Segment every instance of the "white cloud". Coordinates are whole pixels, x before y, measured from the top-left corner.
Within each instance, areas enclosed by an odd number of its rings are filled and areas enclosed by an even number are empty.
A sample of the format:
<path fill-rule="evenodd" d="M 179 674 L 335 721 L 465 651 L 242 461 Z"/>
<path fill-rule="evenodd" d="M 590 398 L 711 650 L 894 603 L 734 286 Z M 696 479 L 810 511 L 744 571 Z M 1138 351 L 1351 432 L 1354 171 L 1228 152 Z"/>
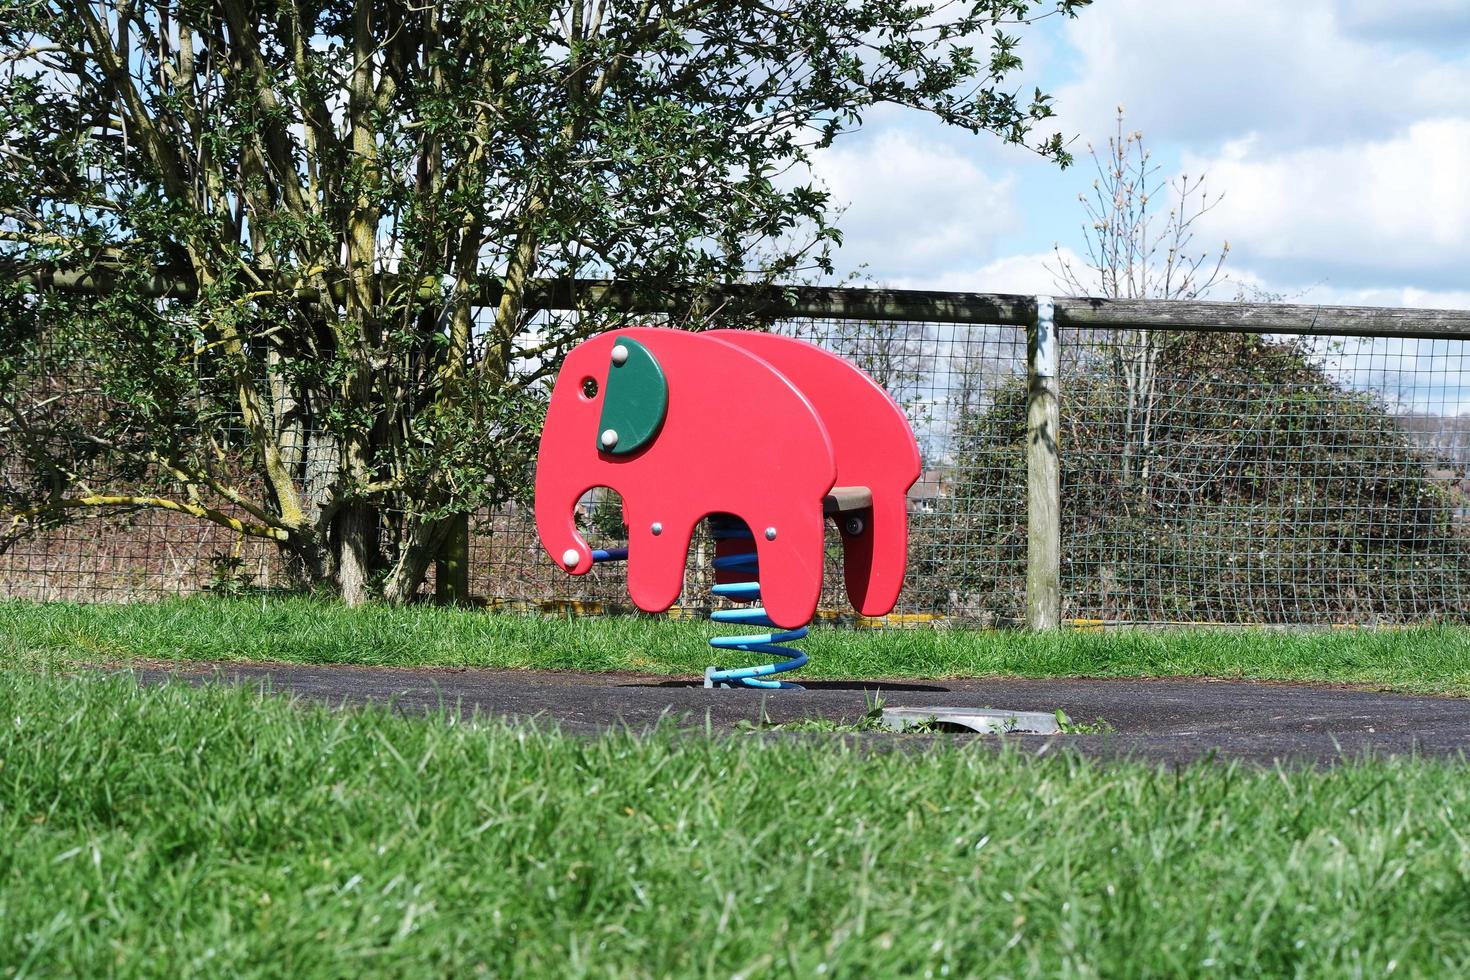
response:
<path fill-rule="evenodd" d="M 1230 301 L 1242 293 L 1247 300 L 1307 304 L 1462 310 L 1470 309 L 1470 280 L 1465 289 L 1426 289 L 1407 286 L 1362 287 L 1358 288 L 1338 286 L 1329 281 L 1302 282 L 1262 275 L 1253 269 L 1238 266 L 1209 294 L 1208 299 Z M 937 275 L 894 278 L 883 283 L 890 288 L 1003 293 L 1066 295 L 1069 291 L 1060 284 L 1051 270 L 1058 266 L 1057 254 L 1048 252 L 1002 256 L 976 267 L 954 270 Z M 1085 258 L 1063 245 L 1060 255 L 1078 271 L 1084 281 Z"/>
<path fill-rule="evenodd" d="M 1239 284 L 1302 302 L 1467 308 L 1470 299 L 1470 42 L 1470 0 L 1113 0 L 1089 8 L 1076 20 L 1028 39 L 1037 42 L 1031 53 L 1057 70 L 1068 59 L 1076 70 L 1072 84 L 1035 80 L 1058 96 L 1059 129 L 1106 138 L 1117 103 L 1127 105 L 1127 127 L 1143 130 L 1165 175 L 1207 173 L 1210 192 L 1224 194 L 1223 203 L 1196 228 L 1198 247 L 1214 249 L 1226 238 L 1232 246 L 1226 281 L 1211 296 L 1229 300 Z M 1076 189 L 1090 178 L 1089 163 L 1065 175 L 992 139 L 963 137 L 894 110 L 872 116 L 868 130 L 818 157 L 813 170 L 850 209 L 839 223 L 848 236 L 838 259 L 843 270 L 862 264 L 883 284 L 899 287 L 1030 293 L 1057 291 L 1048 244 L 1054 237 L 1078 249 Z M 1069 42 L 1043 51 L 1059 35 Z"/>
<path fill-rule="evenodd" d="M 1369 289 L 1352 289 L 1336 290 L 1326 286 L 1320 290 L 1312 290 L 1309 301 L 1327 304 L 1451 310 L 1470 310 L 1470 289 L 1454 290 L 1426 290 L 1409 287 L 1396 287 Z"/>
<path fill-rule="evenodd" d="M 990 257 L 999 238 L 1015 231 L 1019 220 L 1009 177 L 995 178 L 949 144 L 924 138 L 902 128 L 890 128 L 869 139 L 836 146 L 815 156 L 812 168 L 815 177 L 832 193 L 834 205 L 849 207 L 838 223 L 845 235 L 838 261 L 845 267 L 866 263 L 874 275 L 888 277 L 938 275 Z"/>
<path fill-rule="evenodd" d="M 1385 139 L 1272 153 L 1259 137 L 1229 144 L 1219 156 L 1185 158 L 1187 172 L 1208 171 L 1209 183 L 1226 196 L 1201 223 L 1202 237 L 1230 239 L 1236 262 L 1269 272 L 1272 280 L 1312 281 L 1322 279 L 1360 289 L 1397 283 L 1396 289 L 1461 290 L 1470 285 L 1470 128 L 1470 118 L 1416 121 L 1403 134 Z"/>
<path fill-rule="evenodd" d="M 1126 106 L 1128 125 L 1158 139 L 1214 144 L 1254 133 L 1269 133 L 1274 145 L 1332 143 L 1356 136 L 1383 134 L 1417 118 L 1460 114 L 1470 102 L 1470 58 L 1463 44 L 1436 54 L 1423 44 L 1414 49 L 1390 41 L 1380 24 L 1432 26 L 1437 7 L 1449 0 L 1416 0 L 1401 14 L 1398 4 L 1312 0 L 1196 0 L 1114 0 L 1089 9 L 1067 26 L 1066 36 L 1083 58 L 1078 80 L 1058 89 L 1058 103 L 1065 125 L 1098 141 L 1106 137 L 1117 104 Z"/>
<path fill-rule="evenodd" d="M 1060 295 L 1065 292 L 1049 269 L 1057 267 L 1057 257 L 1050 251 L 1040 253 L 1003 256 L 977 266 L 953 269 L 939 274 L 896 278 L 887 283 L 894 288 L 925 289 L 955 291 Z M 1083 264 L 1080 258 L 1069 249 L 1063 248 L 1061 255 L 1079 269 Z"/>
<path fill-rule="evenodd" d="M 1461 289 L 1429 289 L 1399 285 L 1388 285 L 1373 287 L 1355 287 L 1340 285 L 1329 279 L 1296 280 L 1262 274 L 1256 269 L 1237 264 L 1226 281 L 1209 298 L 1217 300 L 1230 300 L 1240 296 L 1249 301 L 1332 306 L 1371 306 L 1395 308 L 1470 310 L 1470 284 Z"/>
<path fill-rule="evenodd" d="M 1375 39 L 1403 40 L 1434 46 L 1461 43 L 1470 35 L 1470 6 L 1462 0 L 1340 0 L 1339 20 L 1347 31 Z"/>
<path fill-rule="evenodd" d="M 1452 310 L 1470 310 L 1470 289 L 1421 289 L 1412 287 L 1348 288 L 1338 287 L 1329 282 L 1290 285 L 1269 283 L 1252 276 L 1236 276 L 1237 281 L 1250 281 L 1267 293 L 1281 296 L 1282 302 L 1309 304 Z"/>

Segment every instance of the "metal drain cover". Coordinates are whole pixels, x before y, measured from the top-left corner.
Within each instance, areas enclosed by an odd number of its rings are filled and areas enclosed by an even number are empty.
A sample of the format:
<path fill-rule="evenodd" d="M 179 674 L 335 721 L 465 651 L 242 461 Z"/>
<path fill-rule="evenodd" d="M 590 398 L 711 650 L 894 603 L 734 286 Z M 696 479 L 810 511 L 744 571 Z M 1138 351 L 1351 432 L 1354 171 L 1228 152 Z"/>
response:
<path fill-rule="evenodd" d="M 1050 735 L 1060 733 L 1060 726 L 1054 713 L 1031 711 L 1011 711 L 989 708 L 974 708 L 950 706 L 883 707 L 881 721 L 884 726 L 897 731 L 901 731 L 930 724 L 961 727 L 978 733 L 991 734 L 1017 733 Z"/>

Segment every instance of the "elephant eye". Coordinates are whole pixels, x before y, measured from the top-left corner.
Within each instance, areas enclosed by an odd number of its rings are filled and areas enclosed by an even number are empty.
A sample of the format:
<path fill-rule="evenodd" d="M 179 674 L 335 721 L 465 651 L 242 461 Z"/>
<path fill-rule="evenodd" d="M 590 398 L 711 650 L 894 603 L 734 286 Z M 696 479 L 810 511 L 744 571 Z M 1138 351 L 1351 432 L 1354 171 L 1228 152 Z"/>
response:
<path fill-rule="evenodd" d="M 581 387 L 582 392 L 585 398 L 592 399 L 596 397 L 598 392 L 598 383 L 594 378 L 588 377 L 583 380 Z"/>

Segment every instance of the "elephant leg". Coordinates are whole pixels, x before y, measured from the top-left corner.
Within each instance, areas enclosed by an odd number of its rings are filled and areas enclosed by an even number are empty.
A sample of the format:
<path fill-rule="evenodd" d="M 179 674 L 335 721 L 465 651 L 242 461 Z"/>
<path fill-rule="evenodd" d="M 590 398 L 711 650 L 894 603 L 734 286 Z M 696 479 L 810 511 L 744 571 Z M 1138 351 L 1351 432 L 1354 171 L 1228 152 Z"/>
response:
<path fill-rule="evenodd" d="M 824 521 L 819 503 L 798 514 L 789 514 L 779 521 L 746 520 L 754 534 L 757 551 L 762 604 L 771 620 L 781 628 L 792 629 L 809 624 L 820 597 L 824 560 Z M 768 539 L 764 529 L 774 527 L 777 533 L 774 539 Z"/>
<path fill-rule="evenodd" d="M 847 592 L 853 607 L 863 616 L 881 616 L 890 612 L 895 605 L 903 585 L 907 556 L 907 502 L 904 492 L 874 487 L 872 507 L 854 515 L 863 521 L 862 530 L 854 536 L 843 526 L 844 560 L 844 575 Z"/>
<path fill-rule="evenodd" d="M 652 613 L 665 611 L 678 599 L 683 587 L 689 549 L 695 521 L 682 514 L 672 513 L 665 509 L 625 502 L 624 519 L 628 529 L 627 581 L 630 598 L 639 609 Z"/>

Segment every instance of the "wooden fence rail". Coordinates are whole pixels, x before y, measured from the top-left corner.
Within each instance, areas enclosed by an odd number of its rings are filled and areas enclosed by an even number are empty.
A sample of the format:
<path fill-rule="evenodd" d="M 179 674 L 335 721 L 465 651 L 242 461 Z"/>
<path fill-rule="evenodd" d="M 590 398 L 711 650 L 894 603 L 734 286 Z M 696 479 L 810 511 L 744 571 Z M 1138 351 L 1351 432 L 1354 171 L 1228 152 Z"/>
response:
<path fill-rule="evenodd" d="M 603 307 L 659 313 L 715 313 L 724 310 L 774 317 L 928 322 L 1028 326 L 1037 318 L 1034 295 L 740 284 L 696 289 L 643 285 L 626 280 L 539 280 L 530 288 L 529 308 L 566 309 Z M 1272 303 L 1056 297 L 1053 314 L 1058 328 L 1122 329 L 1391 337 L 1434 339 L 1470 339 L 1470 311 Z M 78 269 L 6 268 L 0 264 L 0 275 L 27 279 L 40 288 L 95 294 L 106 290 L 113 275 L 104 267 Z M 146 293 L 188 300 L 196 294 L 190 277 L 160 269 L 145 284 Z M 479 284 L 478 304 L 495 307 L 502 293 L 499 280 L 489 276 Z M 311 302 L 321 299 L 317 290 L 290 286 L 290 277 L 280 274 L 275 277 L 295 299 Z M 432 287 L 419 290 L 426 300 L 434 295 Z"/>

